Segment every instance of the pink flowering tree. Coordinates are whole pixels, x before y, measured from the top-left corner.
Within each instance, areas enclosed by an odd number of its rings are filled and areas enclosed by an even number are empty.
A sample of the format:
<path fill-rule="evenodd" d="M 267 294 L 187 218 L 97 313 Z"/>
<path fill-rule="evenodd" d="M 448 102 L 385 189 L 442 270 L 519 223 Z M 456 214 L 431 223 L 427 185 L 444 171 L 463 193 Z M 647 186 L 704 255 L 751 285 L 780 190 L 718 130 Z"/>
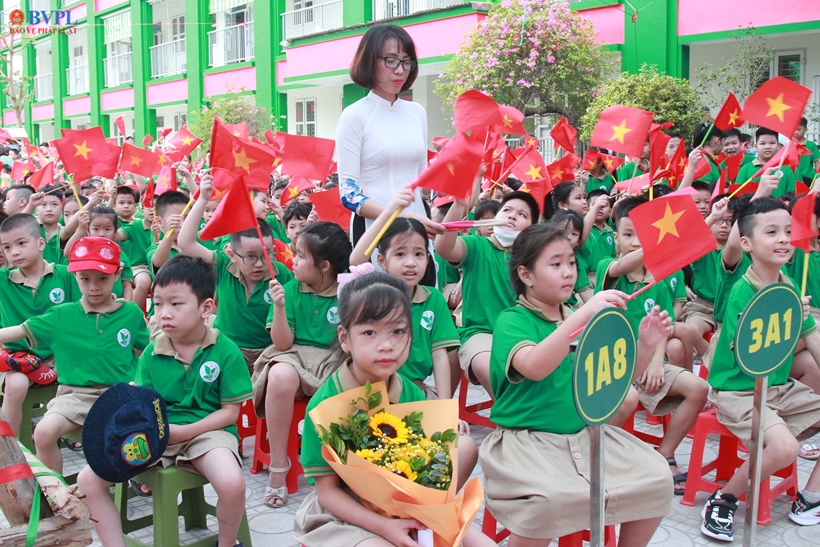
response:
<path fill-rule="evenodd" d="M 458 94 L 470 89 L 483 91 L 501 103 L 514 106 L 527 115 L 548 115 L 565 116 L 575 126 L 606 76 L 615 70 L 613 66 L 614 56 L 596 42 L 596 36 L 591 23 L 572 11 L 566 2 L 553 0 L 503 0 L 491 9 L 486 19 L 472 31 L 436 83 L 436 90 L 444 99 L 446 108 L 451 108 Z"/>

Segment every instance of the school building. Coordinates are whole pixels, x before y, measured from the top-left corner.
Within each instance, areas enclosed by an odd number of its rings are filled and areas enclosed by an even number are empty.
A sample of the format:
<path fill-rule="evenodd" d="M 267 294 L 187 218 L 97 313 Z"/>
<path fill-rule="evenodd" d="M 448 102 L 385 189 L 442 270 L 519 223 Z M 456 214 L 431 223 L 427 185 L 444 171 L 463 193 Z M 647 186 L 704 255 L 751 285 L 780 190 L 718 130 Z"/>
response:
<path fill-rule="evenodd" d="M 447 0 L 0 0 L 0 23 L 6 36 L 0 61 L 8 68 L 32 76 L 32 97 L 22 113 L 24 126 L 34 142 L 56 138 L 61 127 L 77 129 L 101 124 L 109 136 L 118 136 L 113 120 L 124 115 L 127 130 L 138 138 L 168 127 L 179 128 L 212 98 L 237 91 L 272 113 L 280 129 L 293 133 L 333 138 L 341 109 L 363 96 L 364 91 L 350 82 L 347 70 L 361 35 L 371 23 L 390 22 L 404 26 L 416 41 L 421 74 L 405 98 L 423 104 L 428 114 L 429 136 L 449 134 L 451 126 L 433 89 L 434 81 L 469 31 L 486 16 L 493 3 Z M 719 63 L 733 54 L 732 31 L 752 25 L 769 40 L 776 52 L 769 74 L 788 76 L 813 89 L 812 103 L 820 100 L 820 0 L 790 0 L 773 3 L 761 0 L 658 0 L 633 4 L 628 0 L 581 0 L 570 5 L 593 22 L 601 42 L 619 54 L 620 69 L 633 73 L 644 63 L 655 64 L 662 72 L 688 78 L 702 62 Z M 6 95 L 0 92 L 3 126 L 14 126 L 18 121 Z M 8 55 L 9 37 L 15 53 Z"/>

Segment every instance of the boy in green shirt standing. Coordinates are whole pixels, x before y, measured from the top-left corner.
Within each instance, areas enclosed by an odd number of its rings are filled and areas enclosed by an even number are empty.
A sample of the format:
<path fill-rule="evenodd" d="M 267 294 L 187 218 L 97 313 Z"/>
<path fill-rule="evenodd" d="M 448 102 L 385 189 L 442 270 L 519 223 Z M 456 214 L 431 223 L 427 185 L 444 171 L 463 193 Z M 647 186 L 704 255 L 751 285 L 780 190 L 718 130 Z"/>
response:
<path fill-rule="evenodd" d="M 163 331 L 146 349 L 137 365 L 136 384 L 156 390 L 166 401 L 170 440 L 157 465 L 164 468 L 171 466 L 202 474 L 212 485 L 218 497 L 216 511 L 219 533 L 217 545 L 221 547 L 234 546 L 245 507 L 246 484 L 242 473 L 235 422 L 239 416 L 241 404 L 251 396 L 250 377 L 238 347 L 226 336 L 204 324 L 214 308 L 215 277 L 211 267 L 200 259 L 178 255 L 166 263 L 157 274 L 153 287 L 155 312 Z M 96 531 L 104 547 L 126 547 L 119 514 L 109 495 L 110 483 L 97 476 L 87 465 L 78 476 L 78 484 L 91 511 Z"/>
<path fill-rule="evenodd" d="M 739 154 L 743 154 L 739 167 L 747 164 L 753 162 L 753 157 L 746 154 L 741 142 L 741 134 L 739 130 L 735 128 L 731 128 L 723 133 L 723 155 L 728 158 L 733 157 Z M 721 169 L 726 170 L 728 163 L 724 160 L 720 165 Z M 727 173 L 728 184 L 732 184 L 738 181 L 729 178 L 730 174 Z"/>
<path fill-rule="evenodd" d="M 820 151 L 816 143 L 808 140 L 806 136 L 807 126 L 807 118 L 801 118 L 800 124 L 795 131 L 794 140 L 805 147 L 810 153 L 800 157 L 799 163 L 796 169 L 796 178 L 808 185 L 811 185 L 820 167 Z"/>
<path fill-rule="evenodd" d="M 752 162 L 741 166 L 737 177 L 736 182 L 741 184 L 747 181 L 767 162 L 775 155 L 780 148 L 777 132 L 764 127 L 759 127 L 755 133 L 755 139 L 758 156 Z M 791 168 L 785 165 L 774 171 L 775 174 L 781 178 L 775 191 L 772 192 L 772 197 L 780 198 L 783 194 L 795 191 L 795 175 Z M 761 178 L 757 177 L 750 180 L 753 182 L 759 182 Z"/>

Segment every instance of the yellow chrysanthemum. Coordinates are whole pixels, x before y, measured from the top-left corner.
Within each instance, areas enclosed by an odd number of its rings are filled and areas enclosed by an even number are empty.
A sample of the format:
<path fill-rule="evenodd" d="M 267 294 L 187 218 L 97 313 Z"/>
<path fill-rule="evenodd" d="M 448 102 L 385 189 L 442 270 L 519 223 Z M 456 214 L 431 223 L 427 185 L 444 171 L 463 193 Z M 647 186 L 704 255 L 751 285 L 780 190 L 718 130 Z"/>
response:
<path fill-rule="evenodd" d="M 417 477 L 417 473 L 413 471 L 411 467 L 407 462 L 403 461 L 398 461 L 392 466 L 391 470 L 396 474 L 404 477 L 411 481 L 415 481 Z"/>
<path fill-rule="evenodd" d="M 370 427 L 376 436 L 391 444 L 403 444 L 408 442 L 408 435 L 410 431 L 402 420 L 395 416 L 381 411 L 370 418 Z"/>
<path fill-rule="evenodd" d="M 381 460 L 384 454 L 382 450 L 361 449 L 356 451 L 356 455 L 370 462 L 375 462 Z"/>

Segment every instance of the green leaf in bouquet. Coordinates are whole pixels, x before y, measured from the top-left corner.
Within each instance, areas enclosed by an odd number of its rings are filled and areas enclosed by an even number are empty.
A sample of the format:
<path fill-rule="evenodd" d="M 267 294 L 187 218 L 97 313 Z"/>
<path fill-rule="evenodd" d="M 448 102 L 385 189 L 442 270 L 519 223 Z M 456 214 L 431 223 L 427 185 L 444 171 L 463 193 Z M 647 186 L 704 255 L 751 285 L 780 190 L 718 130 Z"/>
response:
<path fill-rule="evenodd" d="M 415 434 L 425 435 L 423 430 L 421 421 L 423 417 L 423 413 L 419 412 L 413 412 L 406 416 L 403 421 L 405 422 L 406 426 L 412 430 Z"/>
<path fill-rule="evenodd" d="M 446 443 L 454 442 L 458 439 L 458 435 L 456 431 L 452 429 L 448 429 L 440 434 L 439 439 L 441 442 Z M 436 439 L 431 439 L 434 440 Z"/>
<path fill-rule="evenodd" d="M 379 392 L 373 393 L 372 395 L 368 395 L 368 410 L 372 410 L 381 404 L 382 400 L 382 394 L 379 390 Z"/>

